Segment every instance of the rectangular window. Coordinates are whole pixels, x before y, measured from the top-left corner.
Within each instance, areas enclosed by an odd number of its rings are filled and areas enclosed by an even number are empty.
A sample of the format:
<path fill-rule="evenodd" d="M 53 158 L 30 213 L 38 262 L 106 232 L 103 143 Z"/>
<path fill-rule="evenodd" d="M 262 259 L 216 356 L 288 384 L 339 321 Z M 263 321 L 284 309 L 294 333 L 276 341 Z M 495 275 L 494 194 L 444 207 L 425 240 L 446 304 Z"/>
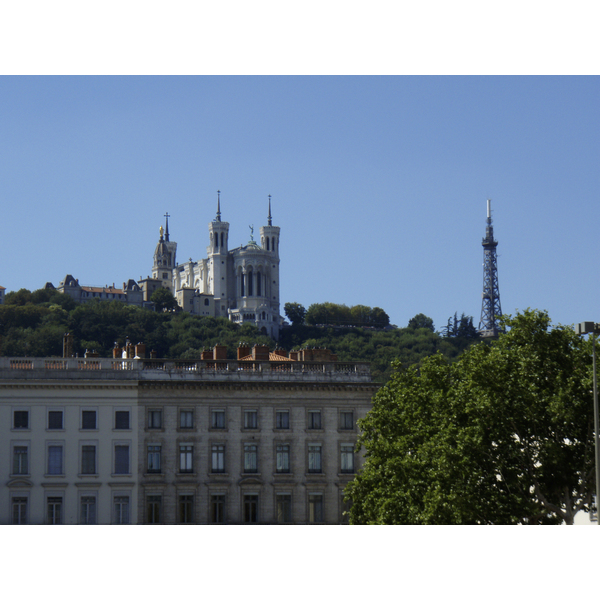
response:
<path fill-rule="evenodd" d="M 62 524 L 62 504 L 63 500 L 62 497 L 47 497 L 47 520 L 48 524 L 55 525 Z"/>
<path fill-rule="evenodd" d="M 341 459 L 340 464 L 342 473 L 354 473 L 354 446 L 351 444 L 341 444 Z"/>
<path fill-rule="evenodd" d="M 24 411 L 18 410 L 20 411 L 14 411 L 13 419 L 14 429 L 29 429 L 29 411 Z"/>
<path fill-rule="evenodd" d="M 225 494 L 212 494 L 210 500 L 210 515 L 212 523 L 225 523 Z"/>
<path fill-rule="evenodd" d="M 244 444 L 244 473 L 258 473 L 257 462 L 257 445 L 253 444 Z"/>
<path fill-rule="evenodd" d="M 312 410 L 308 412 L 308 429 L 321 429 L 321 410 Z"/>
<path fill-rule="evenodd" d="M 27 524 L 27 497 L 12 497 L 12 524 Z"/>
<path fill-rule="evenodd" d="M 322 473 L 321 454 L 321 445 L 317 445 L 309 444 L 308 449 L 308 469 L 309 473 Z"/>
<path fill-rule="evenodd" d="M 193 428 L 193 410 L 181 410 L 180 415 L 180 429 L 189 429 Z"/>
<path fill-rule="evenodd" d="M 96 474 L 96 446 L 92 445 L 83 445 L 82 447 L 82 451 L 81 474 Z"/>
<path fill-rule="evenodd" d="M 114 474 L 130 474 L 130 460 L 129 445 L 115 445 L 115 453 Z"/>
<path fill-rule="evenodd" d="M 221 409 L 212 410 L 211 417 L 211 429 L 225 429 L 225 410 Z"/>
<path fill-rule="evenodd" d="M 179 523 L 194 523 L 193 514 L 193 495 L 179 495 Z"/>
<path fill-rule="evenodd" d="M 258 425 L 258 417 L 257 410 L 244 410 L 244 429 L 257 429 Z"/>
<path fill-rule="evenodd" d="M 126 430 L 130 429 L 130 411 L 115 411 L 115 429 Z"/>
<path fill-rule="evenodd" d="M 277 473 L 290 473 L 290 448 L 289 444 L 278 444 L 276 447 L 276 469 Z"/>
<path fill-rule="evenodd" d="M 162 426 L 162 410 L 148 410 L 148 429 L 160 429 Z"/>
<path fill-rule="evenodd" d="M 291 494 L 277 494 L 276 500 L 277 518 L 277 523 L 287 523 L 291 522 Z"/>
<path fill-rule="evenodd" d="M 61 430 L 63 429 L 63 411 L 48 411 L 48 429 Z"/>
<path fill-rule="evenodd" d="M 47 475 L 63 475 L 63 445 L 48 445 L 48 456 Z"/>
<path fill-rule="evenodd" d="M 225 473 L 225 445 L 220 444 L 216 444 L 212 446 L 212 452 L 211 469 L 213 473 Z"/>
<path fill-rule="evenodd" d="M 85 524 L 90 525 L 96 524 L 96 500 L 95 496 L 82 496 L 80 502 L 80 520 L 81 524 Z"/>
<path fill-rule="evenodd" d="M 13 475 L 24 475 L 28 474 L 28 446 L 13 446 Z"/>
<path fill-rule="evenodd" d="M 96 423 L 97 419 L 97 414 L 95 410 L 87 411 L 89 410 L 82 410 L 82 429 L 89 429 L 94 430 L 98 428 Z"/>
<path fill-rule="evenodd" d="M 161 473 L 161 445 L 150 445 L 147 447 L 148 465 L 148 473 Z"/>
<path fill-rule="evenodd" d="M 161 496 L 157 495 L 148 495 L 147 498 L 147 522 L 150 524 L 156 524 L 161 522 Z"/>
<path fill-rule="evenodd" d="M 180 456 L 179 465 L 179 469 L 180 473 L 193 473 L 193 445 L 185 445 L 181 444 L 180 447 L 179 458 Z"/>
<path fill-rule="evenodd" d="M 258 523 L 258 495 L 254 495 L 246 494 L 244 497 L 244 523 Z"/>
<path fill-rule="evenodd" d="M 345 430 L 354 430 L 354 415 L 353 411 L 341 411 L 340 414 L 340 429 Z"/>
<path fill-rule="evenodd" d="M 113 524 L 130 524 L 129 509 L 129 496 L 115 496 L 113 506 Z"/>
<path fill-rule="evenodd" d="M 276 410 L 276 429 L 289 429 L 289 410 Z"/>
<path fill-rule="evenodd" d="M 322 494 L 309 494 L 309 523 L 323 523 L 323 498 Z"/>

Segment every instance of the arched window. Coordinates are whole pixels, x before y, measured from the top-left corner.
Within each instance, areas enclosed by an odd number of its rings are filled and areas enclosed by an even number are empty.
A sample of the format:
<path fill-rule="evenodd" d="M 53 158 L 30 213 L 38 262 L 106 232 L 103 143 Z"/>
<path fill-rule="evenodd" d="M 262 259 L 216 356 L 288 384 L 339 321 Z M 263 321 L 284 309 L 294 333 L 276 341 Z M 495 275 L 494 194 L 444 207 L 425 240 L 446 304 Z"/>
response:
<path fill-rule="evenodd" d="M 207 298 L 205 298 L 204 303 L 205 306 L 209 306 L 209 299 Z"/>
<path fill-rule="evenodd" d="M 256 274 L 256 295 L 260 297 L 262 294 L 261 287 L 262 289 L 262 274 L 259 270 Z"/>
<path fill-rule="evenodd" d="M 214 247 L 217 248 L 218 248 L 219 242 L 218 244 L 219 239 L 218 232 L 216 232 L 214 238 Z"/>
<path fill-rule="evenodd" d="M 224 232 L 221 232 L 221 246 L 223 249 L 224 245 Z"/>
<path fill-rule="evenodd" d="M 266 248 L 268 252 L 270 249 L 270 245 L 269 241 L 270 241 L 268 237 L 266 239 Z"/>
<path fill-rule="evenodd" d="M 240 284 L 240 296 L 245 296 L 245 274 L 240 270 L 239 274 Z"/>
<path fill-rule="evenodd" d="M 248 287 L 247 294 L 249 296 L 253 296 L 253 291 L 254 285 L 253 287 L 254 274 L 252 269 L 250 269 L 247 274 L 247 289 Z"/>
<path fill-rule="evenodd" d="M 272 240 L 272 250 L 275 251 L 275 237 L 273 237 Z"/>

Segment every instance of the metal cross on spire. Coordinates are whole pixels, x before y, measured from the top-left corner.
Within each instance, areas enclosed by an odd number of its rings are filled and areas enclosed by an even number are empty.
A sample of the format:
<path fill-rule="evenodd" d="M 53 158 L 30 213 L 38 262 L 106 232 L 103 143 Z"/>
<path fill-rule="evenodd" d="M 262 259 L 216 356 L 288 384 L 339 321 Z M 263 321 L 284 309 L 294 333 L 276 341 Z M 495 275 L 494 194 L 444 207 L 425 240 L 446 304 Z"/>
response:
<path fill-rule="evenodd" d="M 165 239 L 165 241 L 169 242 L 169 237 L 168 218 L 171 216 L 167 211 L 164 216 L 165 216 L 166 220 Z"/>

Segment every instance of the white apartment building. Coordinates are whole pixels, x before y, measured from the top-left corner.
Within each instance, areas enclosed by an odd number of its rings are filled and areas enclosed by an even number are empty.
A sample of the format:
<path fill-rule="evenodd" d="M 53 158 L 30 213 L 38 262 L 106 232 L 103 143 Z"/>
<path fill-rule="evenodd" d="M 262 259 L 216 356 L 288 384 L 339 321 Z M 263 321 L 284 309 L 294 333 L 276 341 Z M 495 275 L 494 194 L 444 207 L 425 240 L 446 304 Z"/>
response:
<path fill-rule="evenodd" d="M 344 523 L 343 488 L 362 464 L 362 456 L 354 452 L 358 430 L 355 422 L 366 414 L 375 391 L 367 363 L 340 363 L 328 351 L 271 352 L 265 347 L 239 348 L 237 360 L 226 360 L 226 348 L 218 346 L 199 361 L 173 361 L 154 359 L 90 359 L 0 358 L 0 524 L 141 524 Z"/>

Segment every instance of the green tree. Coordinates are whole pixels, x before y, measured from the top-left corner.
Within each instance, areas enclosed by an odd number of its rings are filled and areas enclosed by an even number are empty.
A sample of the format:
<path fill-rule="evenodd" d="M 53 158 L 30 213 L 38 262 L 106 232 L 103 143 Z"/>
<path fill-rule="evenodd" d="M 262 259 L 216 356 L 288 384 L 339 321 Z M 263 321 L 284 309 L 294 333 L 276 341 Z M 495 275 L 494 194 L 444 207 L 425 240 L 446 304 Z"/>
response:
<path fill-rule="evenodd" d="M 9 305 L 15 305 L 22 306 L 31 301 L 31 291 L 25 288 L 22 288 L 16 292 L 10 292 L 5 295 L 4 304 Z"/>
<path fill-rule="evenodd" d="M 171 310 L 176 309 L 178 306 L 177 301 L 174 297 L 169 289 L 162 287 L 154 292 L 151 296 L 150 299 L 155 305 L 156 310 L 159 312 Z"/>
<path fill-rule="evenodd" d="M 409 320 L 408 325 L 409 328 L 416 329 L 423 328 L 435 331 L 433 320 L 422 313 L 419 313 Z"/>
<path fill-rule="evenodd" d="M 589 511 L 594 483 L 590 344 L 565 326 L 551 327 L 547 313 L 529 310 L 503 320 L 509 331 L 490 344 L 480 343 L 472 346 L 451 365 L 439 354 L 423 360 L 419 368 L 397 369 L 386 386 L 377 393 L 372 411 L 360 423 L 362 431 L 359 443 L 366 449 L 365 467 L 344 491 L 351 500 L 350 517 L 352 523 L 462 524 L 473 523 L 572 523 L 577 510 Z"/>
<path fill-rule="evenodd" d="M 304 322 L 306 314 L 306 308 L 302 305 L 296 302 L 292 303 L 289 302 L 284 305 L 284 311 L 287 317 L 292 325 L 302 325 Z"/>

